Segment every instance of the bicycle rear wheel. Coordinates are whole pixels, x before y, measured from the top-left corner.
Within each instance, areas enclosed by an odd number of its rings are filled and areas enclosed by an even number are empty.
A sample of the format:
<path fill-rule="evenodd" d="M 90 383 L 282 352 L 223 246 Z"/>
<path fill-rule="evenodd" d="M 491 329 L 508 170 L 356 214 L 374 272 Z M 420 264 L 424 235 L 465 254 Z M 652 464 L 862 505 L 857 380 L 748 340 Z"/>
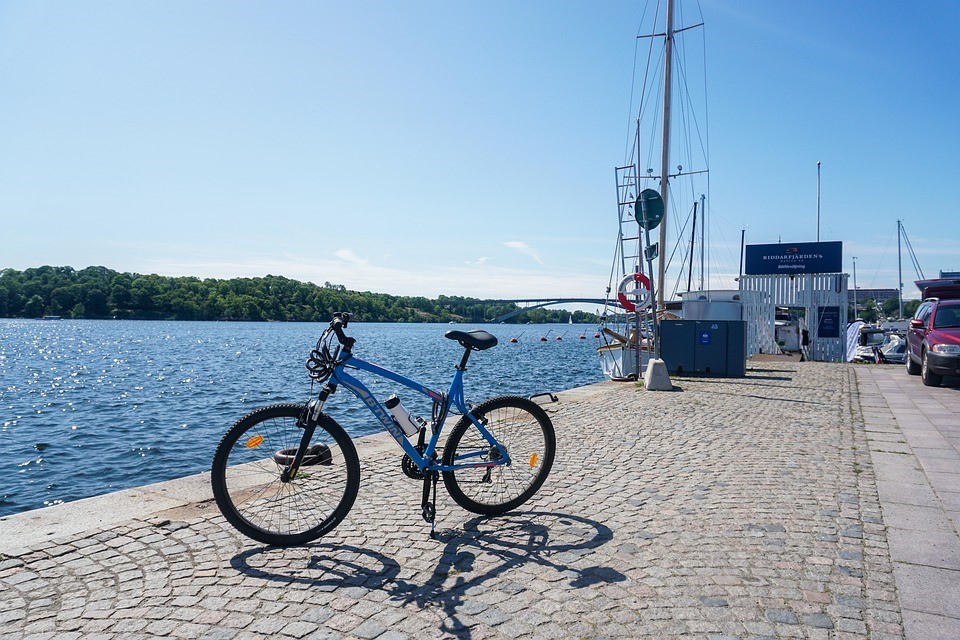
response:
<path fill-rule="evenodd" d="M 311 439 L 309 452 L 294 479 L 284 482 L 280 476 L 292 460 L 304 432 L 296 422 L 304 406 L 300 404 L 279 404 L 257 409 L 238 420 L 222 438 L 215 452 L 211 473 L 212 490 L 217 504 L 226 519 L 245 536 L 270 545 L 283 546 L 303 544 L 326 534 L 344 519 L 352 506 L 358 493 L 360 473 L 358 457 L 354 445 L 344 430 L 330 416 L 322 415 Z"/>
<path fill-rule="evenodd" d="M 501 396 L 482 402 L 470 412 L 507 450 L 511 463 L 488 468 L 476 467 L 443 472 L 444 483 L 450 495 L 458 505 L 472 512 L 485 515 L 502 514 L 518 507 L 532 497 L 545 481 L 553 464 L 555 453 L 555 435 L 552 423 L 544 410 L 534 402 L 521 396 Z M 455 425 L 444 448 L 443 465 L 452 465 L 491 461 L 497 454 L 496 449 L 491 447 L 466 414 Z"/>

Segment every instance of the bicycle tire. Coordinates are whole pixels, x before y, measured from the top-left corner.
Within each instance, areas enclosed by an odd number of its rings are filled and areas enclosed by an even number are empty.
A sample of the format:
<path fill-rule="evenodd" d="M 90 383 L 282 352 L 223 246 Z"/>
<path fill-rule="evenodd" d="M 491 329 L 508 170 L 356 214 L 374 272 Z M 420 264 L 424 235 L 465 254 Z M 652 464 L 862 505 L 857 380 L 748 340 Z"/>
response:
<path fill-rule="evenodd" d="M 281 482 L 284 456 L 299 445 L 302 433 L 296 422 L 303 408 L 303 404 L 278 404 L 256 409 L 235 422 L 222 438 L 215 451 L 211 472 L 211 483 L 216 504 L 227 521 L 245 536 L 269 545 L 286 546 L 305 544 L 328 533 L 344 519 L 353 505 L 359 490 L 360 468 L 356 449 L 347 433 L 329 416 L 322 413 L 310 445 L 322 445 L 312 464 L 303 464 L 294 480 Z"/>
<path fill-rule="evenodd" d="M 498 515 L 513 510 L 527 501 L 540 489 L 552 468 L 556 447 L 555 432 L 550 418 L 538 404 L 522 396 L 499 396 L 480 403 L 470 412 L 507 450 L 511 463 L 490 468 L 466 468 L 443 472 L 444 485 L 455 502 L 466 510 L 483 515 Z M 464 414 L 454 427 L 444 447 L 443 464 L 450 465 L 469 460 L 462 457 L 490 447 L 468 416 Z M 471 459 L 490 459 L 475 457 Z"/>

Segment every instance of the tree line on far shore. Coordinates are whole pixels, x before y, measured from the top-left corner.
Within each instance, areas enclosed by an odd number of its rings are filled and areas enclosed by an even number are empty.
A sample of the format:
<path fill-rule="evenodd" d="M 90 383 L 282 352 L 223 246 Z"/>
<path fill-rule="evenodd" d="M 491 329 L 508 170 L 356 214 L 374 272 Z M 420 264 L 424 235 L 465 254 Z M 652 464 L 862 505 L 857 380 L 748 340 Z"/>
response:
<path fill-rule="evenodd" d="M 490 303 L 474 298 L 441 295 L 436 299 L 347 290 L 343 285 L 327 283 L 321 286 L 272 275 L 259 278 L 218 279 L 190 277 L 170 277 L 118 272 L 98 265 L 79 270 L 66 266 L 44 266 L 22 270 L 6 269 L 0 271 L 0 318 L 37 318 L 49 316 L 78 319 L 109 319 L 277 321 L 327 322 L 335 311 L 352 311 L 358 320 L 373 322 L 487 322 L 518 309 L 514 303 Z M 516 323 L 567 322 L 571 312 L 560 310 L 534 309 L 506 321 Z M 573 313 L 573 322 L 595 322 L 594 314 L 577 311 Z"/>
<path fill-rule="evenodd" d="M 868 323 L 873 323 L 888 318 L 897 318 L 900 305 L 898 298 L 894 297 L 885 300 L 882 304 L 878 305 L 874 299 L 859 299 L 855 314 L 853 305 L 848 305 L 848 319 L 858 318 Z M 902 305 L 904 318 L 911 318 L 920 304 L 921 300 L 903 300 Z"/>

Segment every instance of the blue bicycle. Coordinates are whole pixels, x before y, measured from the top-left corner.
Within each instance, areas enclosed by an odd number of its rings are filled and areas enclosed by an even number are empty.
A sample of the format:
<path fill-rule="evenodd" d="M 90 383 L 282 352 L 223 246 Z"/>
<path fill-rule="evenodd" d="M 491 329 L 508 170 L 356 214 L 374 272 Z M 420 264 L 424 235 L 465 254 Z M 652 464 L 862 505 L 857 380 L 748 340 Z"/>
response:
<path fill-rule="evenodd" d="M 244 535 L 268 545 L 285 546 L 303 544 L 327 534 L 347 516 L 359 492 L 360 466 L 356 448 L 345 430 L 323 410 L 325 402 L 341 385 L 354 392 L 403 449 L 402 470 L 410 478 L 422 480 L 421 516 L 433 529 L 436 513 L 436 490 L 439 476 L 453 500 L 464 509 L 483 515 L 497 515 L 513 510 L 531 498 L 543 484 L 553 464 L 556 444 L 553 424 L 544 409 L 530 398 L 512 395 L 498 396 L 471 407 L 464 399 L 463 377 L 470 354 L 496 346 L 497 338 L 484 330 L 448 331 L 444 336 L 457 342 L 465 349 L 446 394 L 353 355 L 355 340 L 345 334 L 351 314 L 337 313 L 306 361 L 311 380 L 324 384 L 317 395 L 304 404 L 278 404 L 254 410 L 237 421 L 221 439 L 213 459 L 211 479 L 215 501 L 226 519 Z M 433 408 L 430 422 L 409 414 L 395 395 L 382 403 L 351 373 L 361 370 L 390 380 L 432 399 Z M 440 447 L 443 428 L 449 414 L 461 416 Z"/>

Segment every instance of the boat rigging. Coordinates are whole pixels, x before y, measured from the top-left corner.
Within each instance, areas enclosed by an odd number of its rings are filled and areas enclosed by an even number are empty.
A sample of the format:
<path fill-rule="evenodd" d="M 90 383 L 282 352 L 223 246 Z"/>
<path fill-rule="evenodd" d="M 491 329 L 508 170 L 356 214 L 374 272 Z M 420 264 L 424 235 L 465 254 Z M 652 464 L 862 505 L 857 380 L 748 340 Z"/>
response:
<path fill-rule="evenodd" d="M 632 117 L 637 127 L 628 140 L 625 161 L 616 168 L 618 215 L 618 235 L 606 298 L 610 301 L 612 291 L 620 305 L 605 305 L 601 323 L 602 344 L 598 350 L 605 373 L 613 379 L 640 377 L 644 358 L 659 354 L 658 322 L 668 313 L 667 278 L 676 249 L 667 251 L 668 225 L 674 224 L 678 247 L 685 239 L 684 231 L 689 220 L 678 226 L 681 211 L 692 211 L 699 203 L 701 230 L 701 290 L 704 285 L 704 247 L 707 235 L 706 198 L 704 191 L 693 184 L 693 180 L 706 178 L 708 170 L 705 122 L 706 90 L 692 87 L 688 81 L 692 74 L 687 44 L 676 35 L 703 27 L 703 21 L 685 25 L 676 0 L 667 0 L 665 12 L 661 12 L 661 3 L 650 13 L 652 25 L 648 33 L 636 36 L 638 51 L 641 42 L 650 43 L 637 108 Z M 653 174 L 654 155 L 659 155 L 659 174 Z M 680 253 L 686 263 L 687 250 Z M 693 250 L 691 246 L 691 270 L 692 274 Z M 634 77 L 639 75 L 635 64 Z"/>

